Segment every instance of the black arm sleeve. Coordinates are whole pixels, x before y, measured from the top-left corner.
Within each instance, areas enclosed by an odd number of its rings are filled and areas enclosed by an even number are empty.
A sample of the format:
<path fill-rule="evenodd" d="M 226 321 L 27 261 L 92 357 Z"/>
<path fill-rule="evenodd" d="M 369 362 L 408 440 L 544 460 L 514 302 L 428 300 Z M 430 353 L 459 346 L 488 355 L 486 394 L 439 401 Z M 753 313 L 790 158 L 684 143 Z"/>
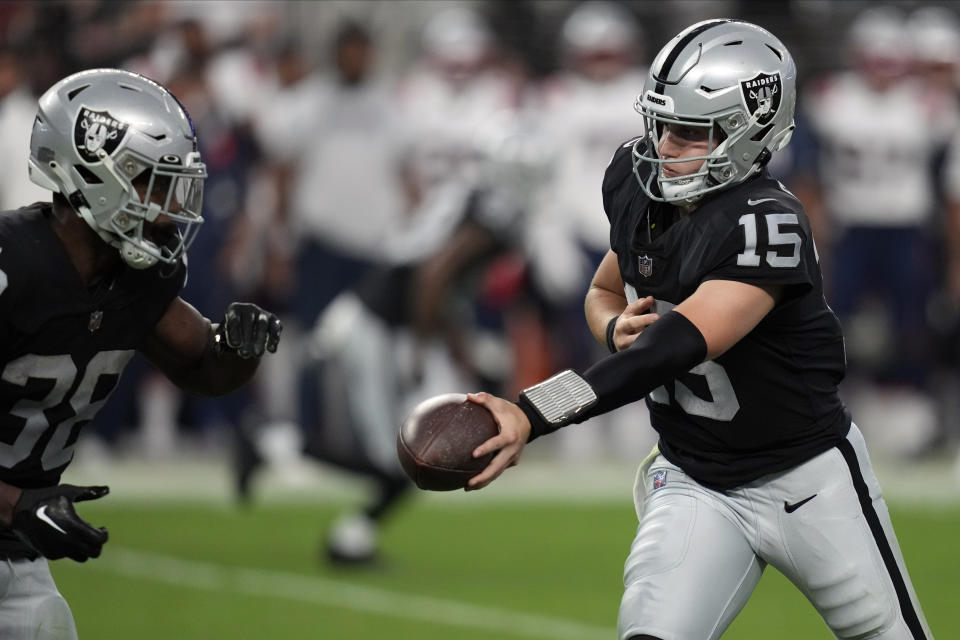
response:
<path fill-rule="evenodd" d="M 645 329 L 629 348 L 600 360 L 580 376 L 592 386 L 598 400 L 593 406 L 577 415 L 569 423 L 577 423 L 641 399 L 658 386 L 688 371 L 703 361 L 707 353 L 707 346 L 704 337 L 696 327 L 680 313 L 669 312 Z M 567 425 L 548 423 L 522 395 L 518 404 L 530 420 L 532 427 L 529 441 Z"/>

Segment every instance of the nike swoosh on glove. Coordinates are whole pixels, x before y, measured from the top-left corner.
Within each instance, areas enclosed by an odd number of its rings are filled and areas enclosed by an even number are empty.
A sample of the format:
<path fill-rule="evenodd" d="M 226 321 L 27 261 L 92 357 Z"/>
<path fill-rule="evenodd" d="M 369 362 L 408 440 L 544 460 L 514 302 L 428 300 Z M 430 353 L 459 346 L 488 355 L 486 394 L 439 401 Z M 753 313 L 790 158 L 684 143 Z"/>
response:
<path fill-rule="evenodd" d="M 95 528 L 80 517 L 75 511 L 74 502 L 98 499 L 108 494 L 109 488 L 105 486 L 80 487 L 67 484 L 36 489 L 24 489 L 15 507 L 11 528 L 23 541 L 47 559 L 57 559 L 67 557 L 79 562 L 84 562 L 88 559 L 99 557 L 102 547 L 108 540 L 107 528 Z"/>

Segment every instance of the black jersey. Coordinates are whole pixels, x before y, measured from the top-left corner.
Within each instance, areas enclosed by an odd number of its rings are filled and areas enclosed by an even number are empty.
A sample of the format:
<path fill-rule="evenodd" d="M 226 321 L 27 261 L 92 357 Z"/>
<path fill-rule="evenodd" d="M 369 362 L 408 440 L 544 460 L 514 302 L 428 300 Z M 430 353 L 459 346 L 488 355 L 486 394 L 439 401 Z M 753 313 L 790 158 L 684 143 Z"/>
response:
<path fill-rule="evenodd" d="M 724 354 L 657 388 L 646 397 L 653 427 L 659 432 L 661 453 L 701 483 L 719 489 L 734 488 L 766 474 L 788 469 L 835 445 L 848 431 L 851 420 L 836 391 L 846 369 L 841 325 L 824 299 L 817 255 L 806 214 L 798 200 L 765 172 L 729 189 L 710 194 L 688 215 L 676 207 L 648 200 L 633 172 L 630 142 L 618 150 L 606 172 L 603 185 L 604 206 L 611 225 L 610 239 L 629 298 L 654 296 L 658 313 L 663 313 L 690 296 L 706 280 L 731 280 L 757 285 L 780 285 L 783 293 L 773 310 L 747 335 Z"/>
<path fill-rule="evenodd" d="M 19 487 L 30 488 L 55 485 L 71 459 L 79 431 L 106 402 L 127 362 L 151 331 L 184 284 L 186 269 L 182 262 L 173 273 L 166 274 L 158 267 L 140 271 L 123 267 L 114 278 L 88 290 L 51 225 L 52 205 L 41 203 L 0 214 L 0 428 L 0 480 Z"/>

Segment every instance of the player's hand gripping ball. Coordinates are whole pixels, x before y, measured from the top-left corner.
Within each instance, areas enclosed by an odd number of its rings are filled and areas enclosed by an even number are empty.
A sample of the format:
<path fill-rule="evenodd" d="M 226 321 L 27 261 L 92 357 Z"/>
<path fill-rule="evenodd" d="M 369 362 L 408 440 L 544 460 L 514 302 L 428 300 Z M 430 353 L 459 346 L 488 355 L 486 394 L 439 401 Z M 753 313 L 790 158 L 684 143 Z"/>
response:
<path fill-rule="evenodd" d="M 470 402 L 464 394 L 444 394 L 426 400 L 419 404 L 406 419 L 399 430 L 397 446 L 399 458 L 404 470 L 419 488 L 427 490 L 444 491 L 464 488 L 469 479 L 481 472 L 492 460 L 494 453 L 473 459 L 472 452 L 476 447 L 499 433 L 499 428 L 491 413 L 483 406 Z"/>

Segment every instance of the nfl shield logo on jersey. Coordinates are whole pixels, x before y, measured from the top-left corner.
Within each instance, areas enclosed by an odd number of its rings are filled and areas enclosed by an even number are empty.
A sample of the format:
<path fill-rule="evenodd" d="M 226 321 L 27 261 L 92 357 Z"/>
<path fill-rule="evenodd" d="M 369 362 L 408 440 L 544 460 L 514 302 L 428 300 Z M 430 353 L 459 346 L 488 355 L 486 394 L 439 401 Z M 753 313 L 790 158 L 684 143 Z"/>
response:
<path fill-rule="evenodd" d="M 640 275 L 646 278 L 652 276 L 653 266 L 653 259 L 646 255 L 640 255 L 638 258 L 638 270 Z"/>
<path fill-rule="evenodd" d="M 653 490 L 661 489 L 666 483 L 667 470 L 661 470 L 656 472 L 653 479 Z"/>

